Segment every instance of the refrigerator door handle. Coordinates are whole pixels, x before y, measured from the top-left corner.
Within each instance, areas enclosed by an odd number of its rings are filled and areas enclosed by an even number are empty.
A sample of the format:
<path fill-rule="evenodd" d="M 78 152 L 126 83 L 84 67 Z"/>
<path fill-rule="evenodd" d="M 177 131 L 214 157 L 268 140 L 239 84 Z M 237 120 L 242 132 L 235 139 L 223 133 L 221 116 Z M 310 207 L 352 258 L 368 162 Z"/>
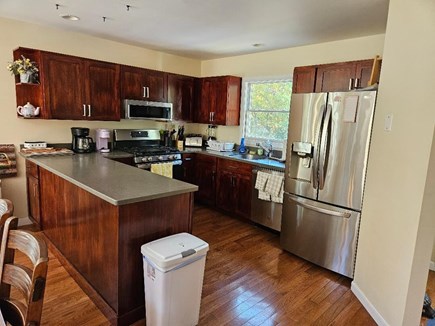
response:
<path fill-rule="evenodd" d="M 320 136 L 314 141 L 313 152 L 313 164 L 312 168 L 313 184 L 313 189 L 317 189 L 319 183 L 318 176 L 318 171 L 319 153 L 320 149 L 319 142 Z M 318 124 L 316 128 L 317 131 L 316 135 L 321 135 L 322 129 L 322 119 L 319 119 Z M 323 117 L 325 109 L 325 105 L 322 105 L 322 112 L 321 116 Z"/>
<path fill-rule="evenodd" d="M 322 129 L 320 145 L 319 162 L 319 188 L 321 191 L 324 187 L 325 177 L 326 158 L 327 150 L 329 145 L 328 142 L 328 131 L 331 118 L 332 109 L 332 105 L 328 103 L 327 107 L 325 117 L 323 121 L 323 125 Z"/>
<path fill-rule="evenodd" d="M 350 218 L 351 217 L 351 213 L 350 212 L 346 212 L 334 211 L 319 207 L 310 204 L 305 202 L 299 198 L 295 196 L 289 194 L 288 198 L 293 201 L 298 205 L 303 207 L 320 213 L 338 217 L 346 218 Z"/>

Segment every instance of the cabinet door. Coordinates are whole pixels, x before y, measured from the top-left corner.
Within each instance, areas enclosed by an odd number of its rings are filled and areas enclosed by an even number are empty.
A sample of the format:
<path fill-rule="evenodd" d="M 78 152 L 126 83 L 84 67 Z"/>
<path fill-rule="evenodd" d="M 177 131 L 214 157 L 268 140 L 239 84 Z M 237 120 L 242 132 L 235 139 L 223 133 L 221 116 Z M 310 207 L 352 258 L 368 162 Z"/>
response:
<path fill-rule="evenodd" d="M 32 219 L 40 226 L 40 203 L 39 184 L 39 180 L 36 178 L 32 176 L 28 175 L 27 177 L 28 197 L 28 202 L 29 214 Z"/>
<path fill-rule="evenodd" d="M 183 181 L 194 184 L 196 183 L 195 176 L 195 154 L 183 154 L 183 166 L 182 164 L 183 170 Z"/>
<path fill-rule="evenodd" d="M 144 69 L 144 87 L 147 87 L 147 100 L 165 102 L 167 99 L 167 76 L 164 72 Z"/>
<path fill-rule="evenodd" d="M 307 66 L 305 67 L 296 67 L 293 72 L 292 93 L 311 93 L 315 91 L 316 71 L 316 66 Z"/>
<path fill-rule="evenodd" d="M 357 61 L 356 64 L 356 73 L 355 78 L 358 78 L 359 80 L 358 86 L 363 88 L 368 86 L 368 83 L 370 79 L 373 65 L 373 60 L 365 60 L 361 61 Z"/>
<path fill-rule="evenodd" d="M 237 200 L 235 203 L 235 212 L 236 214 L 245 218 L 250 219 L 251 215 L 251 198 L 252 186 L 251 175 L 247 175 L 239 174 L 237 177 Z"/>
<path fill-rule="evenodd" d="M 121 66 L 121 99 L 146 100 L 146 91 L 144 88 L 143 74 L 142 69 L 128 66 Z"/>
<path fill-rule="evenodd" d="M 48 53 L 42 53 L 42 61 L 44 77 L 45 102 L 47 111 L 49 112 L 48 117 L 56 119 L 69 119 L 74 120 L 87 119 L 85 111 L 83 106 L 86 105 L 84 88 L 85 79 L 83 71 L 82 59 L 78 58 Z"/>
<path fill-rule="evenodd" d="M 173 120 L 192 121 L 192 113 L 194 97 L 194 78 L 192 77 L 185 76 L 173 74 L 168 74 L 168 102 L 173 103 Z"/>
<path fill-rule="evenodd" d="M 119 80 L 119 65 L 108 63 L 89 60 L 85 62 L 88 86 L 86 87 L 87 91 L 87 105 L 89 105 L 87 113 L 88 119 L 97 120 L 120 120 Z"/>
<path fill-rule="evenodd" d="M 355 77 L 355 64 L 352 62 L 345 62 L 341 63 L 324 65 L 320 65 L 317 70 L 316 79 L 316 92 L 344 91 L 349 90 L 349 83 L 351 79 Z"/>
<path fill-rule="evenodd" d="M 195 111 L 194 118 L 194 122 L 201 123 L 209 123 L 211 119 L 210 118 L 210 112 L 214 111 L 215 104 L 215 100 L 213 90 L 213 82 L 211 78 L 205 78 L 201 80 L 200 99 L 200 107 Z"/>
<path fill-rule="evenodd" d="M 236 205 L 235 202 L 239 199 L 236 192 L 237 178 L 231 171 L 219 169 L 217 175 L 216 206 L 219 208 L 234 214 Z"/>
<path fill-rule="evenodd" d="M 195 198 L 200 201 L 213 206 L 215 205 L 216 187 L 216 158 L 207 156 L 197 156 L 195 163 L 195 177 L 196 183 L 199 188 L 197 193 L 195 193 Z"/>
<path fill-rule="evenodd" d="M 223 78 L 215 78 L 212 83 L 212 87 L 210 91 L 210 99 L 215 102 L 210 111 L 212 112 L 211 120 L 213 124 L 224 125 L 226 124 L 227 107 L 228 93 L 228 81 Z"/>

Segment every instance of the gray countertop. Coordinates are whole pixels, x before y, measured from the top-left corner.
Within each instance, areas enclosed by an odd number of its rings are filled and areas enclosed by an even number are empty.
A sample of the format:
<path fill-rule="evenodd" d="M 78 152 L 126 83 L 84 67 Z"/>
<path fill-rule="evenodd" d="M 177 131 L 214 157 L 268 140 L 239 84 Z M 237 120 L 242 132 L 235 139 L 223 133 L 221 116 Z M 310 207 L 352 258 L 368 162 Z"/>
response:
<path fill-rule="evenodd" d="M 280 170 L 281 171 L 285 171 L 285 163 L 270 159 L 267 158 L 254 160 L 241 158 L 237 156 L 238 152 L 220 152 L 198 148 L 186 148 L 182 153 L 196 153 L 208 155 L 223 158 L 239 161 L 251 164 L 255 166 L 260 167 Z"/>
<path fill-rule="evenodd" d="M 197 191 L 198 187 L 191 184 L 157 175 L 147 171 L 108 159 L 101 154 L 97 153 L 89 153 L 87 154 L 78 154 L 66 156 L 34 157 L 26 158 L 39 166 L 47 170 L 84 189 L 102 199 L 114 205 L 122 205 L 165 197 L 185 193 Z M 112 156 L 122 155 L 122 153 L 113 153 Z"/>

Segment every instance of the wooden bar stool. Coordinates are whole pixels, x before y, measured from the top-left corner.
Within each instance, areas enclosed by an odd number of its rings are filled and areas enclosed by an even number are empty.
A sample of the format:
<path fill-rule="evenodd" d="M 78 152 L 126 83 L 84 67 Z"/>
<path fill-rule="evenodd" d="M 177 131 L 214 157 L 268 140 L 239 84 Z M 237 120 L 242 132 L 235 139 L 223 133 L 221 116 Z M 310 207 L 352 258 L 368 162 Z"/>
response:
<path fill-rule="evenodd" d="M 48 253 L 45 241 L 38 235 L 27 231 L 10 229 L 17 225 L 18 217 L 9 217 L 5 222 L 0 250 L 0 309 L 5 320 L 13 325 L 39 325 L 41 317 L 43 304 L 48 263 Z M 7 256 L 7 250 L 19 251 L 27 256 L 31 262 L 32 268 L 16 264 L 9 260 Z M 2 290 L 9 286 L 15 288 L 20 293 L 24 300 L 19 300 L 10 297 L 9 293 Z"/>

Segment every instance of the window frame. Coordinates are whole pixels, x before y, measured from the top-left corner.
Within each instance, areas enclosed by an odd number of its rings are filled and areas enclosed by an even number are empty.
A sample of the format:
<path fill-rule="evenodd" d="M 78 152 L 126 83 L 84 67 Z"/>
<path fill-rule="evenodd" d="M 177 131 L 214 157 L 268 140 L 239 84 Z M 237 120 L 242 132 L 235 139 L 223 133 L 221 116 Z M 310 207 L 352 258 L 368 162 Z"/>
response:
<path fill-rule="evenodd" d="M 242 87 L 241 102 L 243 110 L 243 114 L 241 116 L 241 120 L 240 122 L 242 126 L 241 137 L 245 138 L 245 144 L 248 146 L 257 146 L 257 143 L 267 140 L 266 138 L 250 137 L 246 137 L 247 121 L 248 107 L 249 95 L 248 93 L 249 89 L 249 85 L 256 82 L 260 83 L 271 82 L 283 82 L 285 81 L 293 83 L 292 75 L 282 75 L 280 76 L 258 77 L 251 77 L 242 79 Z M 281 141 L 271 140 L 272 146 L 275 149 L 283 149 L 286 147 L 287 139 Z M 278 112 L 280 113 L 284 111 L 265 111 L 268 112 Z"/>

